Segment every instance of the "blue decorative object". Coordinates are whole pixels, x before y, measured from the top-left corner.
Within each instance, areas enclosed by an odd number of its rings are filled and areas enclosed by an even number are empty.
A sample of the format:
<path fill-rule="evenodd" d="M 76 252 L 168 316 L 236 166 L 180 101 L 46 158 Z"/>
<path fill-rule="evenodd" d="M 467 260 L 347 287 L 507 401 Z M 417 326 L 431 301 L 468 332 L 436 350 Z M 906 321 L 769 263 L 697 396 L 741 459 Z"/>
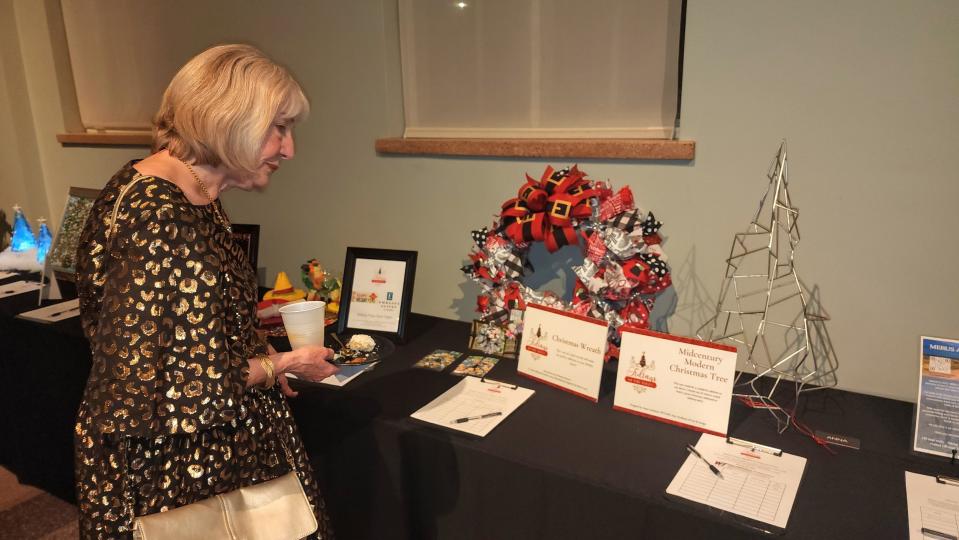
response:
<path fill-rule="evenodd" d="M 37 248 L 37 241 L 28 222 L 19 206 L 15 205 L 13 208 L 15 213 L 14 217 L 13 234 L 11 241 L 11 248 L 13 252 L 22 252 Z"/>
<path fill-rule="evenodd" d="M 52 236 L 44 218 L 39 218 L 39 225 L 38 242 L 37 261 L 42 264 L 43 264 L 52 244 Z"/>

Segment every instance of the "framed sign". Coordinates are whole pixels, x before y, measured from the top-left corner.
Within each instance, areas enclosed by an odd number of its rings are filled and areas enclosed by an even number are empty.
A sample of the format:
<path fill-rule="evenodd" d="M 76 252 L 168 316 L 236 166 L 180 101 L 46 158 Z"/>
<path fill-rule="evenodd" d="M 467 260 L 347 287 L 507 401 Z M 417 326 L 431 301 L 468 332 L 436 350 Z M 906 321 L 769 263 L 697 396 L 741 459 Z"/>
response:
<path fill-rule="evenodd" d="M 97 189 L 70 187 L 67 202 L 61 219 L 59 229 L 55 237 L 47 259 L 50 268 L 54 271 L 57 278 L 73 282 L 75 278 L 75 264 L 80 235 L 85 224 L 94 202 L 101 192 Z"/>
<path fill-rule="evenodd" d="M 915 410 L 913 440 L 913 451 L 945 457 L 951 457 L 959 446 L 959 340 L 921 336 L 920 344 L 918 393 Z"/>
<path fill-rule="evenodd" d="M 260 226 L 253 224 L 240 224 L 234 223 L 232 226 L 232 236 L 233 240 L 237 245 L 241 246 L 252 266 L 255 274 L 257 272 L 258 266 L 258 251 L 260 231 Z"/>
<path fill-rule="evenodd" d="M 344 266 L 343 283 L 338 324 L 338 332 L 349 330 L 358 330 L 374 332 L 393 337 L 400 341 L 404 340 L 406 323 L 411 307 L 417 252 L 379 249 L 348 247 Z"/>

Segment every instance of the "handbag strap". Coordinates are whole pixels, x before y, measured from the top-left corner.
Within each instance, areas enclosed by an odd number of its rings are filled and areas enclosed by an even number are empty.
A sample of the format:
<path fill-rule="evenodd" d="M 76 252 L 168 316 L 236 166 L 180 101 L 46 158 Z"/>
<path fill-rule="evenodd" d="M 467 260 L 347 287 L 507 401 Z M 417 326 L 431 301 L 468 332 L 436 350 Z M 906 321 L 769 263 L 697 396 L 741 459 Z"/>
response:
<path fill-rule="evenodd" d="M 136 517 L 131 483 L 128 479 L 130 470 L 129 465 L 130 437 L 120 437 L 118 449 L 121 460 L 121 470 L 123 474 L 123 487 L 121 495 L 124 513 L 128 515 L 130 520 L 129 525 L 132 531 Z M 111 251 L 114 238 L 119 225 L 117 218 L 121 204 L 127 193 L 145 177 L 137 171 L 130 182 L 121 187 L 114 202 L 109 222 L 104 233 L 106 238 L 107 252 Z"/>
<path fill-rule="evenodd" d="M 135 185 L 141 181 L 144 177 L 141 173 L 137 172 L 131 181 L 121 187 L 114 203 L 109 223 L 105 233 L 108 250 L 112 247 L 112 242 L 118 226 L 117 218 L 121 203 L 126 195 Z"/>
<path fill-rule="evenodd" d="M 136 515 L 131 483 L 129 480 L 129 472 L 130 474 L 129 461 L 130 437 L 121 437 L 118 450 L 121 454 L 121 471 L 123 471 L 123 484 L 122 495 L 124 513 L 129 516 L 129 527 L 134 533 L 134 539 L 138 538 L 135 532 L 135 523 Z"/>

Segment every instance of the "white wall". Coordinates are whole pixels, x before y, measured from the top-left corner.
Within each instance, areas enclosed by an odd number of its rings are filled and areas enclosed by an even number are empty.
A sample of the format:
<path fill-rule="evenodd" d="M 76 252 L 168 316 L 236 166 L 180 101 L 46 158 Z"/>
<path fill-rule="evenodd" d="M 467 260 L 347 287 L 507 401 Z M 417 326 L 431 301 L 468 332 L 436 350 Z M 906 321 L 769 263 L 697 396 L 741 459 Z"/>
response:
<path fill-rule="evenodd" d="M 32 220 L 42 217 L 47 217 L 49 213 L 36 144 L 34 126 L 31 114 L 30 99 L 27 89 L 12 0 L 0 0 L 0 202 L 9 222 L 12 223 L 12 205 L 19 204 L 28 212 L 26 216 Z M 33 221 L 34 231 L 38 229 Z"/>
<path fill-rule="evenodd" d="M 959 64 L 959 3 L 925 0 L 766 2 L 689 0 L 681 137 L 697 140 L 697 159 L 691 163 L 582 161 L 580 165 L 589 175 L 632 187 L 640 205 L 653 210 L 663 222 L 681 301 L 671 331 L 689 335 L 704 319 L 715 302 L 733 234 L 745 228 L 766 185 L 765 172 L 783 136 L 789 140 L 791 193 L 801 213 L 802 240 L 797 268 L 806 283 L 819 288 L 824 305 L 833 318 L 828 327 L 840 359 L 839 386 L 853 391 L 913 400 L 919 334 L 959 337 L 959 288 L 949 269 L 959 263 L 954 247 L 959 215 L 953 208 L 959 189 L 950 157 L 959 140 Z M 271 280 L 278 269 L 296 273 L 299 263 L 314 256 L 339 270 L 347 245 L 418 250 L 419 258 L 413 310 L 443 317 L 469 319 L 477 290 L 458 273 L 470 245 L 469 230 L 490 224 L 501 202 L 514 194 L 526 172 L 537 176 L 547 163 L 563 165 L 563 161 L 376 156 L 373 139 L 401 134 L 402 117 L 394 2 L 388 0 L 299 3 L 297 18 L 276 14 L 263 23 L 271 32 L 254 41 L 293 69 L 313 100 L 314 115 L 298 129 L 297 157 L 274 176 L 274 184 L 263 194 L 227 194 L 232 220 L 262 224 L 261 257 Z M 29 106 L 35 134 L 14 134 L 0 127 L 0 149 L 25 135 L 35 137 L 49 208 L 61 208 L 69 185 L 98 187 L 125 161 L 143 150 L 60 147 L 53 137 L 63 124 L 59 97 L 51 95 L 56 78 L 42 4 L 13 0 L 27 95 L 1 94 L 0 113 Z M 8 197 L 8 183 L 23 182 L 23 176 L 7 176 L 19 159 L 30 161 L 29 151 L 0 152 L 1 196 Z M 239 27 L 257 17 L 251 3 L 231 14 Z M 0 15 L 10 11 L 11 0 L 0 0 Z M 7 63 L 0 74 L 9 82 Z"/>

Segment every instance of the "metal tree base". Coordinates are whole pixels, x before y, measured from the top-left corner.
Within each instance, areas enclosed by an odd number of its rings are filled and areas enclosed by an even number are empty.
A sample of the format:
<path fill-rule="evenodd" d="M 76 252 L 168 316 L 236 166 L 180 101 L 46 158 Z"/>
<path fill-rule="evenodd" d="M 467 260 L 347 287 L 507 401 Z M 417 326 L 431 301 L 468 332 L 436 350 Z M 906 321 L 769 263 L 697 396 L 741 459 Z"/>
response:
<path fill-rule="evenodd" d="M 779 433 L 785 431 L 794 419 L 795 405 L 801 393 L 836 386 L 838 361 L 825 324 L 830 317 L 821 307 L 816 289 L 810 291 L 799 278 L 795 266 L 796 249 L 799 243 L 798 210 L 791 205 L 788 189 L 788 171 L 786 145 L 784 140 L 768 174 L 769 184 L 754 218 L 745 232 L 736 234 L 727 261 L 727 269 L 714 316 L 696 331 L 701 339 L 735 345 L 739 349 L 742 368 L 735 381 L 734 397 L 749 406 L 768 410 L 776 420 Z M 784 382 L 794 384 L 792 408 L 782 408 L 774 397 Z"/>

